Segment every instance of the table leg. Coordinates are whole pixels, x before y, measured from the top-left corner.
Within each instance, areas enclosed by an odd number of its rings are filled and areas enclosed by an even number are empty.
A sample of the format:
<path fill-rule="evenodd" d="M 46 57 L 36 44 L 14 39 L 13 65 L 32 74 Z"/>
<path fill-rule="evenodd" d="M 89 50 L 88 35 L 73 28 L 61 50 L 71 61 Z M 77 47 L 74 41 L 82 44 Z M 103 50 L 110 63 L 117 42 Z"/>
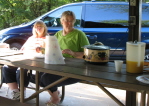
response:
<path fill-rule="evenodd" d="M 0 90 L 2 86 L 2 64 L 0 64 Z"/>
<path fill-rule="evenodd" d="M 36 71 L 36 79 L 35 77 L 36 81 L 35 80 L 36 83 L 36 91 L 39 91 L 39 71 Z M 39 106 L 39 93 L 36 97 L 36 106 Z"/>
<path fill-rule="evenodd" d="M 39 90 L 34 93 L 29 97 L 24 100 L 26 101 L 30 100 L 34 98 L 38 95 L 40 95 L 38 94 L 50 88 L 51 87 L 52 87 L 65 80 L 69 78 L 70 77 L 63 77 L 58 80 L 45 87 L 44 88 Z"/>
<path fill-rule="evenodd" d="M 24 101 L 24 69 L 22 68 L 20 68 L 20 102 L 23 103 Z"/>
<path fill-rule="evenodd" d="M 128 91 L 126 91 L 126 106 L 136 106 L 136 92 Z"/>
<path fill-rule="evenodd" d="M 120 101 L 113 95 L 106 89 L 99 83 L 93 82 L 101 89 L 110 97 L 118 104 L 120 105 L 118 106 L 124 106 L 124 104 Z"/>
<path fill-rule="evenodd" d="M 149 106 L 149 92 L 147 92 L 147 106 Z"/>
<path fill-rule="evenodd" d="M 146 91 L 141 91 L 141 97 L 140 106 L 145 106 L 146 100 Z"/>
<path fill-rule="evenodd" d="M 62 103 L 64 99 L 65 95 L 65 86 L 62 86 L 62 93 L 60 103 Z"/>

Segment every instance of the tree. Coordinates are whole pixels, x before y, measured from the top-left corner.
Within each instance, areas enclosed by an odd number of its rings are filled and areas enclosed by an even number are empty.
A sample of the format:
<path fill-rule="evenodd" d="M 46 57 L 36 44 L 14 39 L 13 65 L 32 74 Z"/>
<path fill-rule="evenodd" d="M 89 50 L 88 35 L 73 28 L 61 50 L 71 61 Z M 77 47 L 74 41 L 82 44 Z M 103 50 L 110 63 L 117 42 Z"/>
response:
<path fill-rule="evenodd" d="M 69 3 L 69 0 L 1 0 L 0 3 L 0 29 L 2 29 L 13 26 L 18 25 L 22 23 L 27 22 L 34 19 L 43 14 L 59 6 L 64 4 Z"/>
<path fill-rule="evenodd" d="M 27 21 L 26 20 L 26 19 L 25 15 L 28 14 L 28 13 L 24 11 L 25 9 L 26 8 L 24 4 L 23 4 L 25 0 L 2 0 L 4 1 L 0 1 L 0 14 L 1 12 L 0 17 L 0 27 L 4 28 L 16 25 L 20 23 L 21 22 Z"/>

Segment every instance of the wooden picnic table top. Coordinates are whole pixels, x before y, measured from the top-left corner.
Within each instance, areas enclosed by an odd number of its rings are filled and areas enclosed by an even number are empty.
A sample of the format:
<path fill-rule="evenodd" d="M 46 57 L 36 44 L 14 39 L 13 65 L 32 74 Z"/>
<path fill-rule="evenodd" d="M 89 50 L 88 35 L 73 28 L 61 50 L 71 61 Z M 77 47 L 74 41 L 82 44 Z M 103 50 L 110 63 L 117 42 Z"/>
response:
<path fill-rule="evenodd" d="M 149 85 L 147 84 L 142 83 L 136 80 L 136 77 L 142 75 L 149 75 L 149 73 L 146 71 L 140 74 L 135 74 L 127 73 L 126 70 L 126 64 L 123 64 L 121 73 L 116 73 L 114 64 L 113 62 L 109 62 L 106 64 L 91 64 L 87 62 L 86 62 L 82 59 L 70 58 L 66 58 L 65 60 L 66 64 L 45 64 L 43 58 L 37 58 L 25 59 L 20 56 L 22 55 L 16 55 L 17 59 L 15 61 L 15 56 L 0 57 L 0 59 L 4 59 L 8 60 L 10 61 L 5 61 L 5 64 L 15 65 L 16 66 L 23 68 L 34 70 L 38 71 L 43 72 L 60 75 L 63 76 L 67 76 L 84 80 L 97 82 L 109 84 L 109 85 L 117 87 L 122 89 L 129 89 L 131 92 L 131 90 L 138 91 L 144 90 L 149 91 Z M 4 65 L 4 60 L 0 60 L 0 63 L 3 63 Z"/>
<path fill-rule="evenodd" d="M 99 86 L 111 96 L 113 96 L 107 92 L 105 88 L 101 85 L 100 84 L 106 85 L 107 87 L 120 89 L 128 91 L 137 92 L 141 92 L 142 96 L 142 103 L 145 104 L 145 95 L 149 90 L 149 85 L 147 84 L 142 83 L 136 80 L 136 77 L 142 75 L 149 75 L 148 71 L 144 71 L 144 72 L 139 74 L 135 74 L 127 73 L 126 70 L 126 64 L 123 64 L 121 73 L 116 73 L 115 68 L 115 66 L 113 62 L 109 62 L 106 64 L 91 64 L 87 62 L 86 62 L 82 59 L 70 58 L 66 58 L 65 60 L 66 64 L 45 64 L 43 58 L 27 58 L 22 55 L 13 55 L 11 56 L 7 55 L 9 56 L 4 56 L 0 57 L 0 64 L 4 64 L 12 66 L 24 68 L 24 69 L 35 70 L 38 72 L 43 72 L 57 75 L 64 76 L 64 79 L 61 79 L 61 81 L 66 79 L 69 78 L 75 78 L 83 80 L 88 81 L 94 82 L 97 86 Z M 112 97 L 118 104 L 122 105 L 116 98 Z M 39 93 L 43 91 L 37 91 L 35 95 L 31 96 L 34 97 Z M 133 101 L 129 101 L 129 99 L 125 101 L 127 102 L 128 100 L 128 104 Z M 135 100 L 132 102 L 136 102 Z M 24 100 L 22 99 L 21 99 L 22 101 Z"/>

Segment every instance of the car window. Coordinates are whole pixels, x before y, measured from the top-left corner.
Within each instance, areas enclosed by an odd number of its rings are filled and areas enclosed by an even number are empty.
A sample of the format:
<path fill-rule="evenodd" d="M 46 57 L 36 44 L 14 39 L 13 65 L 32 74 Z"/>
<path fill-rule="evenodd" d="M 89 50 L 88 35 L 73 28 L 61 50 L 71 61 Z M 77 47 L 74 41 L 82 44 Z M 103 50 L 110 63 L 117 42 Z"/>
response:
<path fill-rule="evenodd" d="M 77 27 L 81 27 L 80 22 L 81 22 L 81 18 L 82 6 L 66 6 L 68 7 L 63 7 L 51 13 L 43 19 L 44 23 L 49 27 L 61 27 L 60 20 L 61 14 L 65 11 L 69 11 L 67 10 L 72 11 L 73 11 L 76 16 L 76 22 L 74 26 Z"/>
<path fill-rule="evenodd" d="M 85 26 L 87 28 L 99 28 L 116 27 L 127 27 L 128 25 L 128 18 L 129 8 L 128 10 L 129 6 L 127 5 L 109 5 L 105 4 L 103 5 L 99 4 L 95 5 L 97 4 L 93 5 L 86 5 Z"/>
<path fill-rule="evenodd" d="M 149 27 L 149 6 L 144 6 L 146 5 L 142 6 L 142 27 Z"/>

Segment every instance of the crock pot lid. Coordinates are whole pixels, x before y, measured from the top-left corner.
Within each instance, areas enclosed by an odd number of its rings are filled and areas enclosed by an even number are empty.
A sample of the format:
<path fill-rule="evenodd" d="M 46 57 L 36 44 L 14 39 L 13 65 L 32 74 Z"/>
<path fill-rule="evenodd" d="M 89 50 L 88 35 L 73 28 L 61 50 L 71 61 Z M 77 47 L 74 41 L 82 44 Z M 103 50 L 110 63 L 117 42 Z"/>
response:
<path fill-rule="evenodd" d="M 110 47 L 108 46 L 100 45 L 96 45 L 92 44 L 94 45 L 85 45 L 84 48 L 88 49 L 101 50 L 101 49 L 104 50 L 110 49 Z"/>

